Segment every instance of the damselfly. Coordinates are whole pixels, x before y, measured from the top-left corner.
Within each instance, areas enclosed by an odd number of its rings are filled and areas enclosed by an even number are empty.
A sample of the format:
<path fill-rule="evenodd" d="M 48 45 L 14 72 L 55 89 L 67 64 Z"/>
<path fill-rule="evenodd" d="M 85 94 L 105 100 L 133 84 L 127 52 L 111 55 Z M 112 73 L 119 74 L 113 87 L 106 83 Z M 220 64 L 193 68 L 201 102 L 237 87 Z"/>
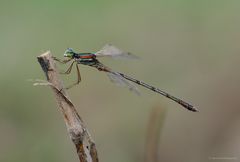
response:
<path fill-rule="evenodd" d="M 191 111 L 196 112 L 197 110 L 195 107 L 188 103 L 178 98 L 173 96 L 166 92 L 162 91 L 162 90 L 138 80 L 119 72 L 116 72 L 99 62 L 97 58 L 106 56 L 114 58 L 137 58 L 137 57 L 127 52 L 125 52 L 110 44 L 107 44 L 100 50 L 94 53 L 77 53 L 72 50 L 74 49 L 69 48 L 65 51 L 64 56 L 68 59 L 64 60 L 60 60 L 54 57 L 55 60 L 64 64 L 69 62 L 72 61 L 71 65 L 69 67 L 63 74 L 70 74 L 74 63 L 76 63 L 77 74 L 78 78 L 76 83 L 72 84 L 69 88 L 80 83 L 81 79 L 80 71 L 78 65 L 79 64 L 87 65 L 96 68 L 100 71 L 106 72 L 112 82 L 128 87 L 130 91 L 137 93 L 135 94 L 139 94 L 138 88 L 134 86 L 131 82 L 133 82 L 146 88 L 162 95 L 172 100 L 181 105 L 185 108 Z"/>

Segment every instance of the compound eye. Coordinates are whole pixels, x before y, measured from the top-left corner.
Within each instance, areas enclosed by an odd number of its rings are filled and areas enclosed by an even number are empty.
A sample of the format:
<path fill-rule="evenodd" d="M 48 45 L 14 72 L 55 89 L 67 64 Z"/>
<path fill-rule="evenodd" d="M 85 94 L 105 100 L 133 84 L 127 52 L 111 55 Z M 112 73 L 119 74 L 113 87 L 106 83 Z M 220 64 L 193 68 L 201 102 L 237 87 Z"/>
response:
<path fill-rule="evenodd" d="M 67 48 L 68 53 L 69 52 L 73 52 L 73 49 L 71 48 Z"/>

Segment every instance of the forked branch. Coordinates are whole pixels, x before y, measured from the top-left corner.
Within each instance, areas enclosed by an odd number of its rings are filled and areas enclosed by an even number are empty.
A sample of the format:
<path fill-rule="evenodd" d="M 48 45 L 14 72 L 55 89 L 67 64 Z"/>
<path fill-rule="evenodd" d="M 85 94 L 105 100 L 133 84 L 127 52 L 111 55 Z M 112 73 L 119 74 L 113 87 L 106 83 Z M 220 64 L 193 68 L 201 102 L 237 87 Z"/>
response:
<path fill-rule="evenodd" d="M 95 144 L 90 135 L 83 121 L 77 112 L 67 93 L 64 88 L 63 84 L 59 77 L 58 71 L 57 71 L 55 63 L 52 56 L 50 52 L 49 51 L 37 57 L 38 61 L 40 64 L 46 76 L 48 82 L 52 89 L 57 102 L 58 106 L 63 114 L 64 120 L 66 124 L 69 135 L 76 147 L 78 156 L 79 156 L 80 162 L 98 162 L 98 159 L 97 152 Z"/>

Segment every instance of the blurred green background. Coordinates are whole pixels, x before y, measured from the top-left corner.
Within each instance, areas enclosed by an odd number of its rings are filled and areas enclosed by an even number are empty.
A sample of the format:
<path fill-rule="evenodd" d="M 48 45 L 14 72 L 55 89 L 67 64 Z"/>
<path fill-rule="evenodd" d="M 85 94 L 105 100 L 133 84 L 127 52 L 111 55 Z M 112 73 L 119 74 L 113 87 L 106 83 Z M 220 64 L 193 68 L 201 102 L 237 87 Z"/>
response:
<path fill-rule="evenodd" d="M 204 0 L 200 1 L 188 0 L 158 0 L 112 1 L 108 0 L 96 1 L 14 1 L 0 0 L 0 7 L 0 89 L 0 162 L 49 161 L 53 162 L 78 161 L 74 146 L 68 136 L 62 116 L 48 87 L 34 87 L 27 79 L 46 79 L 35 57 L 48 50 L 61 59 L 66 47 L 71 47 L 78 51 L 86 52 L 99 50 L 105 43 L 111 43 L 126 51 L 130 51 L 142 59 L 134 61 L 114 60 L 107 58 L 101 58 L 102 62 L 113 69 L 130 75 L 167 91 L 192 103 L 198 107 L 200 113 L 190 113 L 172 101 L 139 87 L 142 93 L 140 97 L 131 93 L 125 88 L 120 88 L 111 83 L 105 74 L 92 68 L 81 66 L 82 81 L 80 85 L 69 90 L 72 101 L 78 107 L 78 111 L 86 123 L 97 145 L 100 161 L 109 162 L 126 162 L 143 161 L 144 156 L 148 119 L 153 107 L 157 106 L 167 111 L 160 135 L 158 155 L 160 161 L 183 161 L 196 162 L 225 160 L 229 158 L 240 160 L 239 102 L 240 90 L 240 77 L 239 73 L 240 63 L 240 0 Z M 67 86 L 76 80 L 75 71 L 69 76 L 61 76 Z M 60 70 L 66 69 L 65 65 L 59 65 Z"/>

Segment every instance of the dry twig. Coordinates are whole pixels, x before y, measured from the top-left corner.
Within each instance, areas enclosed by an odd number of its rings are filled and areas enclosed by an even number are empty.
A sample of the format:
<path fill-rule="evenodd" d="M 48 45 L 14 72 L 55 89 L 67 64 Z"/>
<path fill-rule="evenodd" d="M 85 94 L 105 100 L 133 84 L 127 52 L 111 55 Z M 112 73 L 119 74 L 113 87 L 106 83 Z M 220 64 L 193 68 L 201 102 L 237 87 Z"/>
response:
<path fill-rule="evenodd" d="M 66 92 L 63 86 L 62 82 L 59 78 L 59 75 L 54 61 L 50 52 L 49 51 L 37 57 L 38 61 L 40 64 L 46 76 L 48 82 L 52 89 L 56 99 L 57 103 L 63 114 L 64 118 L 68 131 L 70 137 L 74 144 L 75 144 L 80 161 L 81 162 L 98 162 L 98 159 L 97 152 L 95 144 L 90 135 L 83 121 L 79 115 L 78 114 L 74 106 Z"/>

